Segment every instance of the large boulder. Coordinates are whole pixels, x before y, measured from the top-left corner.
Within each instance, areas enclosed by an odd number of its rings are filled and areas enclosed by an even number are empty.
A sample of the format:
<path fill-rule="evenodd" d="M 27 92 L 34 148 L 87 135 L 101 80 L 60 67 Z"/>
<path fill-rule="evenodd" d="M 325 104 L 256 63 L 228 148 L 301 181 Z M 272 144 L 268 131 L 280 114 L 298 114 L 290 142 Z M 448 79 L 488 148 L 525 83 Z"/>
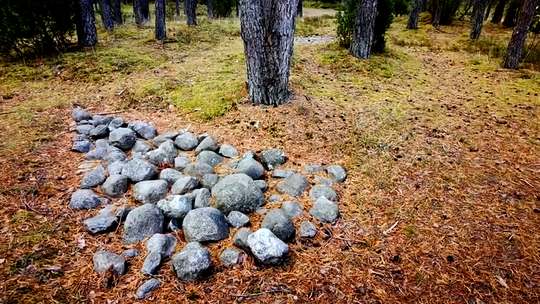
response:
<path fill-rule="evenodd" d="M 78 190 L 73 193 L 71 197 L 70 206 L 73 209 L 79 210 L 86 209 L 92 209 L 98 207 L 101 203 L 100 197 L 95 194 L 92 190 L 86 189 L 81 189 L 83 190 Z"/>
<path fill-rule="evenodd" d="M 247 239 L 247 243 L 250 250 L 253 254 L 261 263 L 271 265 L 276 265 L 282 263 L 288 253 L 288 246 L 283 241 L 273 234 L 270 230 L 265 228 L 262 228 L 257 231 L 249 235 Z"/>
<path fill-rule="evenodd" d="M 316 200 L 312 207 L 310 211 L 310 215 L 311 215 L 316 219 L 321 222 L 326 222 L 330 223 L 335 221 L 339 216 L 339 210 L 338 206 L 334 203 L 329 201 L 326 197 L 322 196 Z"/>
<path fill-rule="evenodd" d="M 211 258 L 209 250 L 201 245 L 200 243 L 194 242 L 187 244 L 182 250 L 181 252 L 175 254 L 172 258 L 171 264 L 178 277 L 181 281 L 194 281 L 202 277 L 210 270 L 211 264 Z"/>
<path fill-rule="evenodd" d="M 123 150 L 129 150 L 137 140 L 136 137 L 135 133 L 131 129 L 127 128 L 120 128 L 113 130 L 109 135 L 109 141 L 111 145 L 119 148 Z"/>
<path fill-rule="evenodd" d="M 347 176 L 346 170 L 342 167 L 338 165 L 330 165 L 329 167 L 328 165 L 327 171 L 330 178 L 334 181 L 338 183 L 344 182 Z"/>
<path fill-rule="evenodd" d="M 299 197 L 308 186 L 308 181 L 306 177 L 302 174 L 296 173 L 284 179 L 277 184 L 277 188 L 278 192 L 282 193 L 287 194 L 294 197 Z"/>
<path fill-rule="evenodd" d="M 184 174 L 191 176 L 193 176 L 199 179 L 203 178 L 204 175 L 209 174 L 214 174 L 214 170 L 213 167 L 205 163 L 201 163 L 195 162 L 196 163 L 191 163 L 186 166 L 183 171 Z"/>
<path fill-rule="evenodd" d="M 219 150 L 219 145 L 216 139 L 210 136 L 208 136 L 202 140 L 198 145 L 195 150 L 196 155 L 203 151 L 211 151 L 215 152 Z"/>
<path fill-rule="evenodd" d="M 182 227 L 187 242 L 195 242 L 218 241 L 227 238 L 229 234 L 229 227 L 222 213 L 217 209 L 210 207 L 203 208 L 199 208 L 191 210 L 184 219 Z"/>
<path fill-rule="evenodd" d="M 185 195 L 171 195 L 164 199 L 160 200 L 157 204 L 158 208 L 160 208 L 165 216 L 172 219 L 177 219 L 182 221 L 188 213 L 192 210 L 193 202 L 192 197 Z"/>
<path fill-rule="evenodd" d="M 109 269 L 113 271 L 114 274 L 118 276 L 124 274 L 125 270 L 125 261 L 123 257 L 119 255 L 106 251 L 99 251 L 94 254 L 93 259 L 94 268 L 97 273 L 101 275 L 105 275 Z"/>
<path fill-rule="evenodd" d="M 320 184 L 313 186 L 310 191 L 309 194 L 310 199 L 314 200 L 315 201 L 319 198 L 323 196 L 332 201 L 338 201 L 338 197 L 336 193 L 330 186 L 323 184 Z"/>
<path fill-rule="evenodd" d="M 157 131 L 155 127 L 146 122 L 140 121 L 135 121 L 130 123 L 129 122 L 128 128 L 132 129 L 134 131 L 141 137 L 145 139 L 152 139 L 157 136 Z"/>
<path fill-rule="evenodd" d="M 295 234 L 295 230 L 292 222 L 289 216 L 282 210 L 277 209 L 275 210 L 271 210 L 264 218 L 261 224 L 261 228 L 265 228 L 270 230 L 276 236 L 282 240 L 285 241 L 289 240 L 293 238 Z"/>
<path fill-rule="evenodd" d="M 123 166 L 122 171 L 122 175 L 126 176 L 134 183 L 136 183 L 154 178 L 157 174 L 157 170 L 155 166 L 143 160 L 138 158 L 134 158 Z"/>
<path fill-rule="evenodd" d="M 218 182 L 212 189 L 212 196 L 214 199 L 216 208 L 220 209 L 225 215 L 232 211 L 239 211 L 246 214 L 253 212 L 258 207 L 264 204 L 264 197 L 262 192 L 253 181 L 250 177 L 245 174 L 233 174 L 225 177 Z"/>
<path fill-rule="evenodd" d="M 155 234 L 146 242 L 146 248 L 148 252 L 156 252 L 160 254 L 162 258 L 166 258 L 166 257 L 170 256 L 176 246 L 177 242 L 176 238 L 172 235 L 162 234 Z"/>
<path fill-rule="evenodd" d="M 123 243 L 130 244 L 138 243 L 145 238 L 153 235 L 157 233 L 162 233 L 164 221 L 164 217 L 160 209 L 153 204 L 146 204 L 134 209 L 129 213 L 124 224 Z"/>
<path fill-rule="evenodd" d="M 149 181 L 142 181 L 134 185 L 133 190 L 133 195 L 135 199 L 145 204 L 148 203 L 154 203 L 162 199 L 167 195 L 168 189 L 168 185 L 166 181 L 162 180 L 151 180 Z"/>
<path fill-rule="evenodd" d="M 203 163 L 205 163 L 213 167 L 223 162 L 223 158 L 219 155 L 216 153 L 212 151 L 202 151 L 197 155 L 196 162 Z"/>
<path fill-rule="evenodd" d="M 281 149 L 273 148 L 275 149 L 268 149 L 262 152 L 260 158 L 261 158 L 261 162 L 266 166 L 268 170 L 272 170 L 277 166 L 284 164 L 286 160 L 285 156 L 285 152 Z"/>
<path fill-rule="evenodd" d="M 249 176 L 253 179 L 258 179 L 263 177 L 264 173 L 264 169 L 262 165 L 258 162 L 252 158 L 248 157 L 241 160 L 236 168 L 236 173 L 243 173 Z"/>
<path fill-rule="evenodd" d="M 199 186 L 199 183 L 196 177 L 191 176 L 187 176 L 177 180 L 173 185 L 171 189 L 172 194 L 184 194 L 189 192 L 195 189 Z"/>
<path fill-rule="evenodd" d="M 92 170 L 88 172 L 84 175 L 82 180 L 81 183 L 81 188 L 85 189 L 94 188 L 100 185 L 105 181 L 106 177 L 105 171 L 102 165 L 98 165 L 100 166 L 97 166 Z"/>
<path fill-rule="evenodd" d="M 177 136 L 174 142 L 176 146 L 180 149 L 185 151 L 189 151 L 195 149 L 199 143 L 199 142 L 195 136 L 192 133 L 188 132 L 184 133 L 184 134 Z"/>

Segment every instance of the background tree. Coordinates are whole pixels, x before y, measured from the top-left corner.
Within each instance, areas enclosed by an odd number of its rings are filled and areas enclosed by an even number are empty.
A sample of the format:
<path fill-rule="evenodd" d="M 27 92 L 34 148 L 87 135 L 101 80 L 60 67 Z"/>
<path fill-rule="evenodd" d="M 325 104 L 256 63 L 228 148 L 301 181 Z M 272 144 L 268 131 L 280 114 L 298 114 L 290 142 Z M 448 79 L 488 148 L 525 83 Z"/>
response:
<path fill-rule="evenodd" d="M 243 40 L 247 74 L 247 83 L 250 101 L 254 104 L 279 105 L 286 103 L 290 98 L 291 94 L 288 88 L 291 58 L 293 51 L 295 23 L 298 0 L 240 0 L 241 35 Z"/>
<path fill-rule="evenodd" d="M 298 2 L 297 11 L 296 13 L 297 17 L 302 17 L 303 15 L 303 0 L 299 0 Z"/>
<path fill-rule="evenodd" d="M 86 47 L 90 47 L 96 45 L 98 41 L 97 37 L 97 33 L 95 25 L 95 16 L 91 0 L 79 0 L 80 16 L 80 23 L 76 25 L 79 27 L 77 31 L 78 35 L 78 43 Z"/>
<path fill-rule="evenodd" d="M 514 27 L 516 24 L 517 15 L 519 11 L 523 4 L 523 0 L 510 0 L 508 7 L 506 10 L 506 13 L 503 20 L 502 25 L 506 27 Z"/>
<path fill-rule="evenodd" d="M 213 1 L 214 0 L 207 0 L 207 10 L 208 18 L 210 19 L 214 19 Z"/>
<path fill-rule="evenodd" d="M 413 0 L 411 9 L 407 25 L 407 29 L 411 29 L 416 30 L 418 27 L 418 21 L 419 17 L 422 7 L 422 0 Z"/>
<path fill-rule="evenodd" d="M 184 0 L 184 7 L 188 25 L 197 25 L 196 14 L 197 1 L 195 0 Z"/>
<path fill-rule="evenodd" d="M 395 9 L 394 4 L 394 0 L 378 0 L 377 7 L 377 15 L 376 15 L 373 33 L 373 41 L 371 51 L 377 53 L 381 53 L 385 51 L 386 43 L 385 35 L 393 20 L 394 13 Z"/>
<path fill-rule="evenodd" d="M 175 19 L 178 20 L 180 19 L 180 0 L 176 0 L 175 3 L 176 14 L 175 15 Z"/>
<path fill-rule="evenodd" d="M 518 19 L 517 24 L 514 29 L 508 46 L 506 55 L 502 65 L 503 68 L 514 69 L 518 68 L 520 58 L 522 54 L 525 43 L 527 36 L 529 30 L 538 4 L 538 0 L 526 0 L 522 8 Z"/>
<path fill-rule="evenodd" d="M 440 23 L 442 16 L 444 5 L 445 0 L 436 0 L 436 4 L 435 13 L 433 19 L 433 24 L 434 28 L 439 29 Z"/>
<path fill-rule="evenodd" d="M 470 39 L 478 39 L 480 36 L 482 30 L 484 19 L 487 4 L 488 0 L 475 0 L 475 2 L 472 15 L 472 24 L 470 34 Z"/>
<path fill-rule="evenodd" d="M 155 0 L 155 36 L 156 40 L 161 41 L 165 40 L 166 38 L 166 25 L 165 21 L 166 9 L 166 5 L 165 0 Z"/>
<path fill-rule="evenodd" d="M 505 7 L 507 3 L 507 0 L 499 0 L 495 8 L 495 10 L 493 16 L 491 20 L 491 23 L 493 23 L 497 24 L 501 22 L 504 12 Z"/>
<path fill-rule="evenodd" d="M 119 0 L 114 0 L 114 11 L 115 23 L 118 25 L 122 25 L 123 23 L 123 19 L 121 7 L 121 1 Z"/>
<path fill-rule="evenodd" d="M 484 16 L 484 21 L 487 20 L 491 12 L 492 7 L 495 1 L 496 0 L 487 0 L 487 6 Z"/>
<path fill-rule="evenodd" d="M 370 57 L 374 33 L 374 28 L 377 11 L 377 0 L 359 0 L 356 17 L 354 30 L 352 35 L 350 53 L 355 57 L 363 59 L 369 59 Z"/>
<path fill-rule="evenodd" d="M 213 11 L 214 17 L 221 18 L 225 18 L 230 16 L 232 12 L 233 4 L 233 0 L 215 0 L 213 3 Z"/>
<path fill-rule="evenodd" d="M 111 0 L 102 0 L 100 1 L 101 7 L 101 15 L 102 23 L 103 27 L 107 30 L 112 30 L 114 29 L 114 25 L 112 12 L 111 5 Z"/>
<path fill-rule="evenodd" d="M 150 22 L 149 0 L 133 0 L 133 6 L 135 19 L 135 23 L 140 26 Z"/>

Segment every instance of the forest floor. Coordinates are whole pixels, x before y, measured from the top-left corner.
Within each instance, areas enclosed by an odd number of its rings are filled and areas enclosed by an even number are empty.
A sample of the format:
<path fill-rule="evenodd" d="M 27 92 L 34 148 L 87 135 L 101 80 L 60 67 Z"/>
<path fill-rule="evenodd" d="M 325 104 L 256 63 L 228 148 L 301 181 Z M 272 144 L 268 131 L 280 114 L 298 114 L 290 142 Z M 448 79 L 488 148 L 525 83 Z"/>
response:
<path fill-rule="evenodd" d="M 167 24 L 171 43 L 159 44 L 152 39 L 152 27 L 137 29 L 132 23 L 111 33 L 99 30 L 100 44 L 93 49 L 68 52 L 58 56 L 19 62 L 3 62 L 0 71 L 0 206 L 0 303 L 135 303 L 134 293 L 144 279 L 139 270 L 143 260 L 136 260 L 114 286 L 106 289 L 92 268 L 92 256 L 99 248 L 120 252 L 124 249 L 119 234 L 90 236 L 82 230 L 82 220 L 96 213 L 69 210 L 69 197 L 81 182 L 75 172 L 84 156 L 70 151 L 72 134 L 67 132 L 73 102 L 94 113 L 121 111 L 121 116 L 155 123 L 160 132 L 191 127 L 195 133 L 209 133 L 220 141 L 235 145 L 241 153 L 251 148 L 257 151 L 276 146 L 285 148 L 291 168 L 311 163 L 339 163 L 348 169 L 348 180 L 337 187 L 343 216 L 336 224 L 323 226 L 314 241 L 290 243 L 291 260 L 281 267 L 259 267 L 251 258 L 240 268 L 228 269 L 216 267 L 210 277 L 197 283 L 180 283 L 167 265 L 158 272 L 162 285 L 147 301 L 232 302 L 398 303 L 531 303 L 540 300 L 540 173 L 540 74 L 532 69 L 510 71 L 499 69 L 500 59 L 477 51 L 497 37 L 508 37 L 511 31 L 486 24 L 482 41 L 475 45 L 467 41 L 468 23 L 441 27 L 441 32 L 424 23 L 417 32 L 405 30 L 406 18 L 397 18 L 388 35 L 388 52 L 366 61 L 354 59 L 336 43 L 295 46 L 290 83 L 295 96 L 290 104 L 277 108 L 255 107 L 247 103 L 243 52 L 238 19 L 200 20 L 200 26 L 190 28 L 177 21 Z M 335 23 L 330 18 L 307 18 L 298 22 L 297 35 L 335 35 Z M 214 262 L 221 247 L 231 244 L 231 239 L 210 246 Z"/>

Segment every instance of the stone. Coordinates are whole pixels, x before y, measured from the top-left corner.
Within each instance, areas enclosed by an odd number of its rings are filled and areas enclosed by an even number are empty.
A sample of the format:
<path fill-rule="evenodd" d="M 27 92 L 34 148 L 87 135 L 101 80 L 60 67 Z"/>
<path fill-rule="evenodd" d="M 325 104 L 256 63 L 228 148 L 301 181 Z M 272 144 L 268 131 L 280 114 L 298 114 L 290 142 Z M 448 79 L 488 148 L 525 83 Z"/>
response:
<path fill-rule="evenodd" d="M 123 206 L 116 208 L 114 215 L 122 222 L 124 222 L 128 215 L 133 209 L 133 207 L 129 206 Z"/>
<path fill-rule="evenodd" d="M 122 174 L 128 177 L 132 183 L 137 183 L 143 181 L 149 180 L 153 178 L 157 175 L 157 170 L 155 166 L 139 158 L 135 158 L 125 164 L 122 170 Z"/>
<path fill-rule="evenodd" d="M 222 264 L 226 267 L 230 268 L 240 264 L 242 264 L 246 257 L 245 253 L 239 250 L 232 248 L 228 248 L 221 252 L 219 259 Z"/>
<path fill-rule="evenodd" d="M 166 181 L 162 180 L 151 180 L 149 181 L 141 181 L 134 185 L 133 190 L 133 195 L 136 200 L 141 202 L 145 204 L 148 203 L 154 203 L 166 197 L 168 190 L 168 185 Z"/>
<path fill-rule="evenodd" d="M 243 173 L 249 176 L 253 179 L 259 179 L 263 177 L 264 173 L 264 169 L 262 165 L 252 158 L 245 158 L 239 162 L 237 167 L 236 169 L 236 173 Z"/>
<path fill-rule="evenodd" d="M 172 194 L 184 194 L 189 192 L 197 188 L 199 184 L 199 183 L 196 177 L 191 176 L 187 176 L 177 180 L 173 185 L 171 189 Z"/>
<path fill-rule="evenodd" d="M 164 180 L 171 186 L 178 180 L 185 177 L 185 175 L 174 169 L 170 168 L 166 168 L 162 170 L 160 174 L 159 179 Z"/>
<path fill-rule="evenodd" d="M 195 281 L 209 272 L 211 265 L 211 258 L 209 250 L 198 243 L 193 242 L 187 244 L 180 252 L 175 254 L 172 258 L 171 264 L 178 277 L 181 281 Z"/>
<path fill-rule="evenodd" d="M 107 166 L 107 170 L 110 176 L 111 175 L 120 175 L 125 164 L 125 162 L 123 161 L 115 161 Z"/>
<path fill-rule="evenodd" d="M 72 114 L 73 119 L 77 122 L 80 122 L 84 120 L 89 120 L 92 118 L 90 114 L 81 108 L 77 107 L 73 109 Z"/>
<path fill-rule="evenodd" d="M 185 133 L 178 136 L 177 136 L 174 142 L 177 147 L 182 150 L 186 151 L 190 151 L 194 149 L 199 145 L 199 141 L 197 139 L 192 133 L 188 132 Z"/>
<path fill-rule="evenodd" d="M 229 161 L 227 164 L 228 167 L 232 169 L 236 169 L 237 168 L 239 163 L 240 163 L 240 159 L 236 159 Z"/>
<path fill-rule="evenodd" d="M 271 210 L 264 218 L 261 224 L 261 228 L 265 228 L 270 230 L 276 236 L 281 240 L 285 241 L 289 240 L 293 238 L 295 234 L 295 230 L 292 222 L 290 218 L 284 211 L 280 209 Z"/>
<path fill-rule="evenodd" d="M 210 151 L 202 151 L 197 155 L 196 162 L 203 163 L 205 163 L 213 167 L 223 162 L 223 158 L 221 156 L 214 152 Z"/>
<path fill-rule="evenodd" d="M 170 165 L 174 164 L 174 161 L 177 156 L 177 152 L 176 148 L 170 149 L 170 146 L 173 142 L 169 140 L 164 142 L 158 149 L 150 151 L 146 153 L 145 158 L 151 163 L 157 166 L 165 164 L 166 165 Z M 167 146 L 169 148 L 163 148 Z"/>
<path fill-rule="evenodd" d="M 107 126 L 105 125 L 100 125 L 96 126 L 91 130 L 89 134 L 91 138 L 96 139 L 106 138 L 108 136 L 109 132 L 109 130 Z"/>
<path fill-rule="evenodd" d="M 174 235 L 160 234 L 159 233 L 153 235 L 146 243 L 146 248 L 148 252 L 156 252 L 161 255 L 162 258 L 166 258 L 170 256 L 174 250 L 176 246 L 177 242 L 176 237 L 172 236 Z"/>
<path fill-rule="evenodd" d="M 308 184 L 307 178 L 301 174 L 297 173 L 284 179 L 277 184 L 277 188 L 278 192 L 289 195 L 295 197 L 299 197 L 303 192 L 307 188 Z"/>
<path fill-rule="evenodd" d="M 293 175 L 296 172 L 293 170 L 287 170 L 279 169 L 275 169 L 272 173 L 272 177 L 277 178 L 285 178 Z"/>
<path fill-rule="evenodd" d="M 260 207 L 256 209 L 255 212 L 255 213 L 260 214 L 265 214 L 267 211 L 267 209 L 263 207 Z"/>
<path fill-rule="evenodd" d="M 100 185 L 104 182 L 106 178 L 105 171 L 102 165 L 98 165 L 92 170 L 86 173 L 83 177 L 81 183 L 81 188 L 85 189 L 94 188 Z"/>
<path fill-rule="evenodd" d="M 328 200 L 333 201 L 338 201 L 338 197 L 336 193 L 330 186 L 324 184 L 320 184 L 312 187 L 309 193 L 310 200 L 311 199 L 315 201 L 319 198 L 323 196 L 327 198 Z"/>
<path fill-rule="evenodd" d="M 92 209 L 97 207 L 101 205 L 100 197 L 95 194 L 92 190 L 86 189 L 81 189 L 83 190 L 78 190 L 73 193 L 71 197 L 70 206 L 73 209 L 77 210 L 88 209 Z"/>
<path fill-rule="evenodd" d="M 302 238 L 312 238 L 316 236 L 317 230 L 314 224 L 310 222 L 306 221 L 305 221 L 300 224 L 299 235 Z"/>
<path fill-rule="evenodd" d="M 229 234 L 229 227 L 222 213 L 217 209 L 210 207 L 206 207 L 204 208 L 199 208 L 191 210 L 185 217 L 182 225 L 185 238 L 187 242 L 197 242 L 218 241 L 227 238 Z"/>
<path fill-rule="evenodd" d="M 124 119 L 120 117 L 116 117 L 111 120 L 109 124 L 109 127 L 113 129 L 113 130 L 124 126 L 125 125 L 125 121 Z"/>
<path fill-rule="evenodd" d="M 117 217 L 110 215 L 100 215 L 95 217 L 87 219 L 83 221 L 83 229 L 91 234 L 96 234 L 110 231 L 110 230 L 115 228 L 118 223 L 117 221 Z"/>
<path fill-rule="evenodd" d="M 109 137 L 109 141 L 111 145 L 119 148 L 123 150 L 128 150 L 133 146 L 137 139 L 135 134 L 132 129 L 126 128 L 119 128 L 110 132 Z"/>
<path fill-rule="evenodd" d="M 214 199 L 216 208 L 220 209 L 223 213 L 228 215 L 232 211 L 238 211 L 247 214 L 253 212 L 258 207 L 264 205 L 264 197 L 262 191 L 256 186 L 251 178 L 245 174 L 231 174 L 221 179 L 212 189 L 212 196 Z"/>
<path fill-rule="evenodd" d="M 168 226 L 169 230 L 174 231 L 172 232 L 177 232 L 181 230 L 181 222 L 179 220 L 175 219 L 171 219 Z"/>
<path fill-rule="evenodd" d="M 160 209 L 153 204 L 146 204 L 132 210 L 128 215 L 124 224 L 123 241 L 124 244 L 132 244 L 137 243 L 144 239 L 157 233 L 162 233 L 163 231 L 164 217 Z"/>
<path fill-rule="evenodd" d="M 288 246 L 283 241 L 273 234 L 271 230 L 264 228 L 262 228 L 257 231 L 249 235 L 247 239 L 247 243 L 250 250 L 253 254 L 261 263 L 270 265 L 274 265 L 281 264 L 284 260 L 288 253 Z"/>
<path fill-rule="evenodd" d="M 108 125 L 113 119 L 112 117 L 102 117 L 101 115 L 97 114 L 92 116 L 92 124 L 93 126 L 97 126 L 104 125 L 106 128 Z"/>
<path fill-rule="evenodd" d="M 326 222 L 330 223 L 335 221 L 339 215 L 339 210 L 338 206 L 334 203 L 329 201 L 326 197 L 322 196 L 316 200 L 311 209 L 309 213 L 316 219 L 321 222 Z"/>
<path fill-rule="evenodd" d="M 184 195 L 171 195 L 164 199 L 160 200 L 157 204 L 158 208 L 160 208 L 165 216 L 172 219 L 176 219 L 182 221 L 185 217 L 192 209 L 193 204 L 193 200 L 190 196 Z"/>
<path fill-rule="evenodd" d="M 203 134 L 201 134 L 197 136 L 197 141 L 198 139 L 199 143 L 203 141 L 205 139 L 210 136 L 209 134 L 205 133 Z"/>
<path fill-rule="evenodd" d="M 95 144 L 97 148 L 103 148 L 107 149 L 110 145 L 108 141 L 109 140 L 103 139 L 100 139 L 96 140 Z"/>
<path fill-rule="evenodd" d="M 105 157 L 103 159 L 103 163 L 104 165 L 108 165 L 118 161 L 125 163 L 128 159 L 125 153 L 116 147 L 111 146 L 107 148 L 107 153 Z"/>
<path fill-rule="evenodd" d="M 141 273 L 144 275 L 153 275 L 161 264 L 161 260 L 162 258 L 159 252 L 150 252 L 146 257 L 144 261 L 143 265 L 141 269 Z"/>
<path fill-rule="evenodd" d="M 233 239 L 233 245 L 245 251 L 249 252 L 249 247 L 247 241 L 248 237 L 253 233 L 250 229 L 246 228 L 242 228 L 238 230 Z"/>
<path fill-rule="evenodd" d="M 148 280 L 140 286 L 136 292 L 135 296 L 139 299 L 142 299 L 148 297 L 151 293 L 153 291 L 159 287 L 160 283 L 158 279 L 153 278 Z"/>
<path fill-rule="evenodd" d="M 201 186 L 210 190 L 219 182 L 219 176 L 215 174 L 206 174 L 202 177 L 201 182 Z"/>
<path fill-rule="evenodd" d="M 304 170 L 307 173 L 316 173 L 323 172 L 324 170 L 324 168 L 322 166 L 313 164 L 309 164 L 308 166 L 307 164 Z"/>
<path fill-rule="evenodd" d="M 142 140 L 136 140 L 130 151 L 140 153 L 144 154 L 152 150 L 152 147 Z"/>
<path fill-rule="evenodd" d="M 188 165 L 192 162 L 189 159 L 189 158 L 183 156 L 179 156 L 174 159 L 174 165 L 175 169 L 180 171 L 185 169 L 187 165 Z"/>
<path fill-rule="evenodd" d="M 200 180 L 204 175 L 209 174 L 214 174 L 214 172 L 213 167 L 205 163 L 200 163 L 196 162 L 194 163 L 188 164 L 183 171 L 183 173 L 187 175 L 196 177 Z"/>
<path fill-rule="evenodd" d="M 93 123 L 91 119 L 89 120 L 83 120 L 78 123 L 81 125 L 92 125 L 92 123 Z"/>
<path fill-rule="evenodd" d="M 210 136 L 208 136 L 202 140 L 198 145 L 195 150 L 196 155 L 203 151 L 211 151 L 215 152 L 218 151 L 219 147 L 218 143 L 216 139 Z"/>
<path fill-rule="evenodd" d="M 236 228 L 248 225 L 250 222 L 250 220 L 248 216 L 240 212 L 236 211 L 231 211 L 227 217 L 227 222 L 228 222 L 230 226 Z"/>
<path fill-rule="evenodd" d="M 276 194 L 272 195 L 269 198 L 269 202 L 272 203 L 276 203 L 280 201 L 281 200 L 281 196 L 279 195 L 274 195 Z"/>
<path fill-rule="evenodd" d="M 170 140 L 174 141 L 175 139 L 180 133 L 176 131 L 169 131 L 165 132 L 156 137 L 152 140 L 152 144 L 157 147 L 158 147 L 164 142 L 168 140 Z"/>
<path fill-rule="evenodd" d="M 267 185 L 266 181 L 262 180 L 255 180 L 254 183 L 262 192 L 264 192 L 268 189 L 268 185 Z"/>
<path fill-rule="evenodd" d="M 132 259 L 138 257 L 140 255 L 140 251 L 136 249 L 130 249 L 126 250 L 120 255 L 126 259 Z"/>
<path fill-rule="evenodd" d="M 97 273 L 101 275 L 105 275 L 110 268 L 115 275 L 119 276 L 125 273 L 125 261 L 123 257 L 119 255 L 106 251 L 99 251 L 94 254 L 93 259 L 94 269 Z"/>
<path fill-rule="evenodd" d="M 81 153 L 85 153 L 89 151 L 90 151 L 93 146 L 93 144 L 89 141 L 74 141 L 72 147 L 72 151 Z"/>
<path fill-rule="evenodd" d="M 239 156 L 237 149 L 233 146 L 228 144 L 223 144 L 220 148 L 218 153 L 224 157 L 230 158 L 234 158 Z"/>
<path fill-rule="evenodd" d="M 209 190 L 205 188 L 203 188 L 198 190 L 195 197 L 194 208 L 199 208 L 210 207 L 211 201 L 211 195 Z"/>
<path fill-rule="evenodd" d="M 89 139 L 90 138 L 86 135 L 82 134 L 78 134 L 72 137 L 72 142 L 83 141 L 88 141 Z"/>
<path fill-rule="evenodd" d="M 328 166 L 327 171 L 329 176 L 334 182 L 341 183 L 346 180 L 347 175 L 346 170 L 342 167 L 338 165 L 332 165 Z"/>
<path fill-rule="evenodd" d="M 262 152 L 260 156 L 261 162 L 265 165 L 268 170 L 272 170 L 277 166 L 284 164 L 286 160 L 285 156 L 285 152 L 281 149 L 276 148 L 272 149 L 268 149 Z"/>
<path fill-rule="evenodd" d="M 104 158 L 107 154 L 108 152 L 107 148 L 100 147 L 96 147 L 96 148 L 89 151 L 85 156 L 85 160 L 100 160 Z"/>
<path fill-rule="evenodd" d="M 313 180 L 317 183 L 323 184 L 331 187 L 333 184 L 333 180 L 329 178 L 321 177 L 317 177 Z"/>
<path fill-rule="evenodd" d="M 136 121 L 129 123 L 128 128 L 131 129 L 141 137 L 148 140 L 148 139 L 152 139 L 156 137 L 157 135 L 157 131 L 155 127 L 146 122 L 140 121 Z"/>
<path fill-rule="evenodd" d="M 242 159 L 250 158 L 254 158 L 255 156 L 255 152 L 251 150 L 246 151 L 242 156 Z"/>
<path fill-rule="evenodd" d="M 303 211 L 303 208 L 301 204 L 294 202 L 287 201 L 282 204 L 281 208 L 285 213 L 288 216 L 292 219 L 297 217 L 301 215 Z"/>

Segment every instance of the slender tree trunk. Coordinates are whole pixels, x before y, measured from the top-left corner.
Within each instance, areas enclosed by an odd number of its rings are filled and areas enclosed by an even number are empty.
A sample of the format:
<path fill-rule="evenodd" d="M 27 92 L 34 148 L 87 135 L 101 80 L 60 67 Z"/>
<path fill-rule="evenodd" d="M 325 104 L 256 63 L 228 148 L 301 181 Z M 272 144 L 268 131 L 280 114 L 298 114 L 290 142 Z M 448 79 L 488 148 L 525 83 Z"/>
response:
<path fill-rule="evenodd" d="M 101 15 L 102 23 L 105 29 L 110 31 L 114 29 L 114 25 L 111 7 L 111 3 L 110 0 L 101 0 L 101 8 L 102 6 Z"/>
<path fill-rule="evenodd" d="M 439 28 L 442 12 L 444 5 L 444 0 L 437 0 L 437 6 L 435 15 L 433 20 L 433 24 L 434 28 L 438 30 Z"/>
<path fill-rule="evenodd" d="M 516 25 L 515 20 L 521 6 L 521 5 L 519 0 L 511 0 L 507 9 L 506 8 L 506 13 L 503 20 L 502 25 L 506 27 L 513 27 Z"/>
<path fill-rule="evenodd" d="M 298 17 L 303 17 L 303 0 L 299 0 L 298 3 L 296 15 Z"/>
<path fill-rule="evenodd" d="M 135 17 L 135 23 L 140 26 L 150 22 L 149 0 L 133 0 L 134 13 Z"/>
<path fill-rule="evenodd" d="M 236 2 L 236 16 L 239 17 L 240 17 L 240 7 L 239 0 L 234 1 Z"/>
<path fill-rule="evenodd" d="M 166 1 L 164 0 L 155 0 L 155 36 L 156 40 L 161 41 L 165 40 L 166 38 L 166 24 L 165 20 L 166 8 Z"/>
<path fill-rule="evenodd" d="M 373 41 L 375 20 L 377 12 L 377 0 L 360 0 L 358 4 L 357 11 L 353 33 L 351 41 L 350 53 L 355 57 L 363 59 L 369 59 L 370 57 L 371 49 Z"/>
<path fill-rule="evenodd" d="M 507 0 L 499 0 L 496 6 L 493 17 L 492 18 L 491 23 L 499 24 L 501 22 L 504 12 L 505 7 L 507 3 Z"/>
<path fill-rule="evenodd" d="M 288 88 L 291 58 L 293 51 L 295 23 L 298 0 L 240 0 L 240 11 L 241 31 L 244 47 L 247 75 L 247 83 L 250 101 L 254 104 L 275 105 L 285 104 L 290 98 L 291 94 Z"/>
<path fill-rule="evenodd" d="M 480 37 L 483 25 L 484 20 L 484 16 L 486 9 L 487 4 L 487 0 L 476 0 L 473 8 L 472 19 L 472 25 L 470 33 L 470 39 L 477 39 Z"/>
<path fill-rule="evenodd" d="M 176 12 L 175 19 L 178 20 L 180 19 L 180 0 L 176 0 L 175 3 L 176 8 Z"/>
<path fill-rule="evenodd" d="M 488 3 L 488 5 L 485 13 L 484 20 L 484 21 L 488 19 L 491 12 L 491 11 L 493 4 L 494 0 L 489 0 Z"/>
<path fill-rule="evenodd" d="M 97 37 L 97 33 L 95 25 L 95 17 L 92 2 L 92 0 L 79 0 L 80 16 L 80 29 L 77 30 L 78 36 L 78 43 L 86 47 L 90 47 L 96 45 L 98 40 Z"/>
<path fill-rule="evenodd" d="M 139 0 L 141 4 L 141 10 L 143 18 L 143 23 L 146 24 L 150 22 L 151 21 L 150 14 L 149 4 L 149 0 Z"/>
<path fill-rule="evenodd" d="M 415 30 L 418 29 L 418 21 L 421 9 L 422 9 L 422 0 L 413 0 L 411 11 L 409 16 L 407 25 L 407 29 L 411 29 Z"/>
<path fill-rule="evenodd" d="M 210 19 L 214 19 L 215 17 L 214 18 L 213 4 L 213 0 L 207 0 L 207 10 L 208 18 Z"/>
<path fill-rule="evenodd" d="M 121 1 L 119 0 L 114 0 L 114 9 L 115 23 L 118 25 L 122 25 L 123 23 L 123 18 L 121 8 Z"/>
<path fill-rule="evenodd" d="M 519 62 L 527 36 L 529 30 L 538 4 L 538 0 L 526 0 L 524 5 L 520 12 L 517 24 L 514 29 L 508 46 L 507 53 L 502 66 L 503 68 L 514 69 L 518 69 Z"/>
<path fill-rule="evenodd" d="M 187 25 L 197 25 L 196 16 L 196 14 L 197 0 L 184 0 L 185 12 L 187 19 Z"/>

